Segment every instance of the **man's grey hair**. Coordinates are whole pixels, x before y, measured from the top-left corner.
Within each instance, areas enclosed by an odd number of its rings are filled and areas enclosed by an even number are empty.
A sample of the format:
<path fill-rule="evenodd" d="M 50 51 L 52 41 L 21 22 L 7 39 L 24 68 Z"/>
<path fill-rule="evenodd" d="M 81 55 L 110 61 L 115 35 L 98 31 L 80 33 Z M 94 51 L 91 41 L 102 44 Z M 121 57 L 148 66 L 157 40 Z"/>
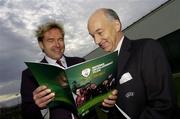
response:
<path fill-rule="evenodd" d="M 103 11 L 107 17 L 111 20 L 118 20 L 120 22 L 119 16 L 118 15 L 113 9 L 103 8 L 102 9 Z"/>

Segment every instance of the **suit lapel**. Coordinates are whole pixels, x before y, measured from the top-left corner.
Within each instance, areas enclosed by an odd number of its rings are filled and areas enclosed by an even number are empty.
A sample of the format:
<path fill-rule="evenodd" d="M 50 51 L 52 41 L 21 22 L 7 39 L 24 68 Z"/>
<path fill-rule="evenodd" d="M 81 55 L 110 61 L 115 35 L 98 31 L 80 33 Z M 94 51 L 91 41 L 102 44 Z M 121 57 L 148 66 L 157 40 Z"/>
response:
<path fill-rule="evenodd" d="M 68 57 L 64 56 L 66 61 L 67 67 L 72 66 L 70 65 L 74 65 L 73 64 L 72 60 Z"/>
<path fill-rule="evenodd" d="M 46 59 L 45 60 L 45 56 L 41 61 L 43 63 L 48 63 Z"/>
<path fill-rule="evenodd" d="M 131 41 L 127 38 L 125 37 L 123 41 L 122 45 L 118 58 L 118 71 L 117 78 L 119 79 L 124 68 L 128 60 L 130 55 L 130 51 L 129 50 L 131 46 Z"/>

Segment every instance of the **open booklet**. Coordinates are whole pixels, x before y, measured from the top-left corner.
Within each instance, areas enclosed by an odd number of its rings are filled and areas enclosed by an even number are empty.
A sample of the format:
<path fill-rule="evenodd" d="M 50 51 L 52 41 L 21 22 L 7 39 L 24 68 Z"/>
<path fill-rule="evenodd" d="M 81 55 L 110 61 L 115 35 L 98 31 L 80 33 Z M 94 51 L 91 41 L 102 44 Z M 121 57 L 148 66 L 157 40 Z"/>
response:
<path fill-rule="evenodd" d="M 67 109 L 76 114 L 80 117 L 82 117 L 95 107 L 101 104 L 104 99 L 108 97 L 114 87 L 115 79 L 117 69 L 117 58 L 118 54 L 117 51 L 116 51 L 94 59 L 88 60 L 84 62 L 65 68 L 60 67 L 48 64 L 42 63 L 29 62 L 25 62 L 28 67 L 32 72 L 39 85 L 45 85 L 49 87 L 54 93 L 55 91 L 55 99 L 51 102 L 47 105 L 51 108 L 58 106 L 60 106 Z"/>

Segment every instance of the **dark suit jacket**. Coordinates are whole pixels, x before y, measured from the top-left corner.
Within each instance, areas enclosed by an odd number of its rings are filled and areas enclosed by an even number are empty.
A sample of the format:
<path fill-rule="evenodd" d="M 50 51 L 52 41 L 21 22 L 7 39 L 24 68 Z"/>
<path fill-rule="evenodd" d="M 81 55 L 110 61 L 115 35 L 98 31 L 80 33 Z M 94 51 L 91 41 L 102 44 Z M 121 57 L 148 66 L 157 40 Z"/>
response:
<path fill-rule="evenodd" d="M 30 70 L 28 69 L 27 69 L 22 72 L 21 93 L 22 99 L 22 115 L 23 119 L 43 119 L 42 115 L 40 111 L 41 110 L 35 103 L 33 99 L 33 95 L 32 92 L 39 86 L 37 82 L 33 76 Z M 61 108 L 58 108 L 50 110 L 50 117 L 53 119 L 71 119 L 71 113 L 70 113 L 66 110 Z M 75 57 L 65 57 L 67 64 L 67 66 L 70 66 L 84 61 L 84 59 Z M 44 59 L 40 62 L 46 63 L 48 62 Z"/>
<path fill-rule="evenodd" d="M 133 119 L 172 119 L 172 112 L 174 108 L 175 103 L 175 99 L 172 92 L 171 81 L 171 72 L 164 53 L 160 45 L 155 41 L 151 39 L 131 40 L 125 37 L 119 54 L 118 61 L 118 73 L 116 81 L 118 91 L 118 96 L 117 105 L 129 116 Z M 111 119 L 119 119 L 123 118 L 122 114 L 114 107 L 109 114 Z M 121 80 L 130 79 L 127 74 L 131 75 L 132 79 L 124 83 L 120 84 L 119 82 L 120 78 Z"/>

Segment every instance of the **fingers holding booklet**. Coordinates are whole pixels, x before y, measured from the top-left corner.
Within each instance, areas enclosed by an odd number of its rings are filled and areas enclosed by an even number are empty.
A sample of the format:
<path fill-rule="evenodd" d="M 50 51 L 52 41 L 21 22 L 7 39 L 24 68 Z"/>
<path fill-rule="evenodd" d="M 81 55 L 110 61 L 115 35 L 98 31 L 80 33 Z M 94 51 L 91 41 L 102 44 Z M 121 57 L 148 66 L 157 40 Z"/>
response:
<path fill-rule="evenodd" d="M 54 99 L 55 95 L 55 93 L 50 90 L 52 89 L 48 89 L 48 87 L 43 85 L 41 86 L 40 86 L 36 89 L 33 91 L 33 98 L 37 106 L 38 104 L 38 107 L 43 108 L 45 108 L 49 102 L 50 102 Z"/>
<path fill-rule="evenodd" d="M 47 106 L 51 108 L 58 106 L 62 106 L 77 114 L 80 118 L 84 116 L 97 106 L 102 105 L 106 107 L 112 107 L 116 103 L 117 95 L 117 90 L 114 90 L 117 64 L 117 52 L 112 52 L 114 53 L 107 54 L 103 56 L 93 59 L 74 65 L 67 68 L 63 68 L 56 66 L 48 64 L 31 62 L 26 62 L 26 64 L 36 79 L 40 87 L 33 91 L 33 98 L 38 106 L 42 108 Z"/>
<path fill-rule="evenodd" d="M 107 107 L 111 107 L 115 106 L 118 92 L 118 90 L 113 90 L 111 94 L 105 99 L 104 100 L 102 103 L 102 106 Z"/>

